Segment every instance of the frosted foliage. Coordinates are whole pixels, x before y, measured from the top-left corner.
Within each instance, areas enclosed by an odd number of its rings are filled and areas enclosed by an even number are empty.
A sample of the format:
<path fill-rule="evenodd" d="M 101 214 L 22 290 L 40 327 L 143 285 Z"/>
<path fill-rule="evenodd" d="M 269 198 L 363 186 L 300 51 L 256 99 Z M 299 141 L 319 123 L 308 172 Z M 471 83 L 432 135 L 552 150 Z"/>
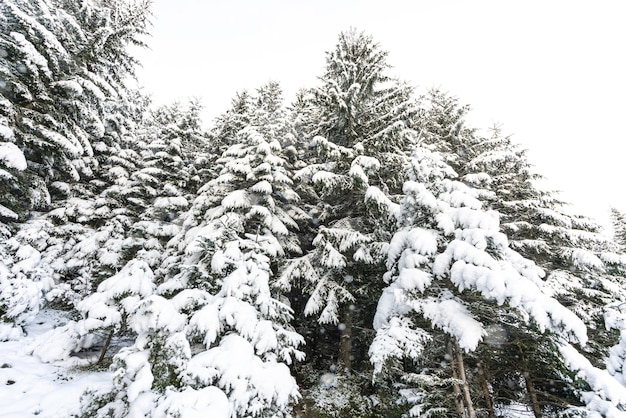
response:
<path fill-rule="evenodd" d="M 83 93 L 83 87 L 77 81 L 73 80 L 62 80 L 54 83 L 53 82 L 53 86 L 61 89 L 65 91 L 65 93 L 72 97 L 81 96 Z M 103 99 L 105 97 L 100 97 Z"/>
<path fill-rule="evenodd" d="M 593 252 L 582 249 L 575 249 L 570 252 L 570 256 L 572 260 L 574 265 L 580 268 L 585 269 L 596 269 L 603 270 L 604 266 L 603 263 L 598 256 L 593 253 Z"/>
<path fill-rule="evenodd" d="M 432 280 L 432 276 L 427 272 L 421 270 L 417 268 L 407 268 L 402 270 L 398 276 L 397 281 L 399 287 L 405 290 L 410 291 L 415 289 L 423 293 L 427 287 L 431 284 Z"/>
<path fill-rule="evenodd" d="M 620 254 L 605 252 L 604 252 L 600 254 L 600 259 L 605 263 L 608 265 L 621 266 L 626 266 L 626 254 Z"/>
<path fill-rule="evenodd" d="M 177 310 L 170 300 L 164 298 L 158 295 L 153 295 L 140 301 L 131 314 L 129 322 L 130 328 L 138 334 L 160 331 L 165 331 L 169 333 L 174 333 L 183 329 L 186 322 L 186 317 Z"/>
<path fill-rule="evenodd" d="M 113 299 L 128 294 L 138 295 L 142 297 L 146 297 L 153 293 L 154 287 L 153 281 L 154 275 L 148 264 L 140 260 L 133 260 L 126 264 L 119 273 L 104 281 L 98 287 L 97 292 L 105 294 L 109 299 Z"/>
<path fill-rule="evenodd" d="M 16 32 L 13 32 L 9 35 L 16 41 L 20 48 L 20 52 L 24 55 L 24 62 L 30 71 L 36 74 L 40 71 L 44 73 L 46 76 L 51 77 L 51 73 L 48 67 L 48 62 L 46 58 L 40 54 L 32 43 L 28 41 L 24 35 Z"/>
<path fill-rule="evenodd" d="M 229 209 L 240 208 L 250 208 L 250 199 L 249 199 L 246 191 L 242 190 L 237 190 L 232 192 L 228 195 L 222 200 L 222 204 L 225 208 Z"/>
<path fill-rule="evenodd" d="M 216 303 L 209 303 L 198 310 L 192 315 L 189 321 L 189 325 L 190 331 L 194 334 L 203 335 L 202 342 L 208 349 L 216 341 L 219 335 L 223 332 L 225 319 L 220 318 L 220 302 Z M 256 321 L 256 315 L 252 318 Z"/>
<path fill-rule="evenodd" d="M 368 351 L 370 360 L 374 366 L 374 373 L 377 374 L 381 372 L 384 365 L 391 359 L 404 357 L 417 360 L 425 347 L 432 339 L 429 333 L 416 327 L 407 317 L 393 317 L 388 323 L 381 327 L 377 328 L 376 335 Z"/>
<path fill-rule="evenodd" d="M 428 260 L 427 256 L 433 256 L 438 250 L 438 235 L 437 231 L 420 228 L 404 228 L 395 233 L 391 241 L 387 252 L 388 258 L 388 268 L 391 269 L 398 259 L 406 268 L 414 268 L 424 263 Z"/>
<path fill-rule="evenodd" d="M 614 329 L 619 330 L 620 334 L 618 343 L 609 349 L 609 355 L 606 361 L 606 369 L 616 380 L 626 387 L 626 315 L 622 309 L 623 304 L 619 303 L 614 303 L 606 306 L 605 311 L 604 318 L 607 329 Z"/>
<path fill-rule="evenodd" d="M 83 319 L 76 322 L 72 321 L 65 326 L 54 329 L 42 335 L 34 344 L 31 350 L 44 361 L 48 362 L 67 358 L 72 351 L 77 351 L 92 344 L 94 332 L 99 330 L 108 329 L 119 331 L 124 323 L 128 323 L 133 330 L 140 334 L 148 329 L 168 328 L 173 329 L 182 327 L 180 315 L 162 298 L 152 295 L 155 289 L 152 271 L 144 261 L 132 260 L 120 272 L 101 283 L 96 291 L 77 304 L 77 310 L 83 315 Z M 50 341 L 55 341 L 55 350 L 50 350 L 48 346 Z"/>
<path fill-rule="evenodd" d="M 132 260 L 123 267 L 120 272 L 102 282 L 98 287 L 97 291 L 86 298 L 78 304 L 77 308 L 85 317 L 80 323 L 85 333 L 98 329 L 107 328 L 112 326 L 117 329 L 121 326 L 123 317 L 128 317 L 136 308 L 140 300 L 150 297 L 155 289 L 154 274 L 146 262 L 138 260 Z"/>
<path fill-rule="evenodd" d="M 353 166 L 357 166 L 361 167 L 364 172 L 369 173 L 374 173 L 380 169 L 381 165 L 380 161 L 376 158 L 368 156 L 362 155 L 358 155 L 353 161 L 351 165 Z"/>
<path fill-rule="evenodd" d="M 240 336 L 234 335 L 228 335 L 222 338 L 219 345 L 192 357 L 188 365 L 185 379 L 191 385 L 199 385 L 203 386 L 216 385 L 228 394 L 231 411 L 231 417 L 246 416 L 255 416 L 268 410 L 268 405 L 279 410 L 286 410 L 290 402 L 299 398 L 296 382 L 286 365 L 270 360 L 265 361 L 256 355 L 254 346 L 248 341 Z"/>
<path fill-rule="evenodd" d="M 116 357 L 123 361 L 125 368 L 118 369 L 114 378 L 117 385 L 124 384 L 128 385 L 126 389 L 128 401 L 131 404 L 137 401 L 140 396 L 151 390 L 154 379 L 150 366 L 148 350 L 136 350 L 132 347 L 120 351 Z M 135 408 L 141 408 L 139 402 Z"/>
<path fill-rule="evenodd" d="M 5 141 L 9 141 L 13 139 L 14 138 L 14 134 L 13 129 L 8 126 L 4 125 L 3 119 L 0 119 L 0 139 L 4 140 Z M 9 150 L 5 150 L 2 152 L 7 154 L 12 153 L 13 153 L 10 149 Z M 9 144 L 8 142 L 4 142 L 1 144 Z M 3 159 L 7 160 L 9 159 L 5 157 Z M 2 103 L 2 99 L 0 99 L 0 103 Z"/>
<path fill-rule="evenodd" d="M 282 347 L 281 337 L 289 336 L 290 331 L 277 329 L 270 320 L 259 318 L 259 312 L 251 305 L 235 297 L 219 297 L 211 298 L 207 304 L 193 314 L 189 321 L 189 330 L 195 335 L 203 336 L 203 343 L 208 350 L 227 329 L 232 329 L 252 343 L 259 355 L 265 356 L 276 357 L 276 353 L 280 353 L 280 360 L 291 364 L 293 355 L 300 356 L 296 351 L 289 351 L 288 346 Z M 292 342 L 299 343 L 300 337 L 293 333 Z"/>
<path fill-rule="evenodd" d="M 622 330 L 620 332 L 620 338 L 618 344 L 610 348 L 609 352 L 609 356 L 607 360 L 607 371 L 618 381 L 623 385 L 626 386 L 626 331 Z"/>
<path fill-rule="evenodd" d="M 355 155 L 354 150 L 350 148 L 345 147 L 336 144 L 330 141 L 326 138 L 319 135 L 312 138 L 311 145 L 316 147 L 322 154 L 326 156 L 326 161 L 337 161 L 346 160 L 350 161 L 354 159 Z"/>
<path fill-rule="evenodd" d="M 456 174 L 452 168 L 445 163 L 441 154 L 434 152 L 423 146 L 415 148 L 410 166 L 407 171 L 408 176 L 411 181 L 427 184 L 436 184 L 445 179 L 455 178 Z"/>
<path fill-rule="evenodd" d="M 7 318 L 13 319 L 18 324 L 23 324 L 31 322 L 40 308 L 43 302 L 42 288 L 40 284 L 31 280 L 24 278 L 13 278 L 12 276 L 11 280 L 0 278 L 0 285 L 1 295 L 0 300 L 2 304 L 7 306 L 8 308 L 5 314 Z"/>
<path fill-rule="evenodd" d="M 480 294 L 486 303 L 493 303 L 507 310 L 519 310 L 521 318 L 531 318 L 540 329 L 558 333 L 582 344 L 587 342 L 586 328 L 582 320 L 545 293 L 541 286 L 542 270 L 509 248 L 506 236 L 500 232 L 498 213 L 483 210 L 476 191 L 454 180 L 455 173 L 444 164 L 439 156 L 424 149 L 418 149 L 408 169 L 409 179 L 404 186 L 404 197 L 401 203 L 398 219 L 399 228 L 390 241 L 387 251 L 387 273 L 383 276 L 388 285 L 380 298 L 374 320 L 374 327 L 379 335 L 387 341 L 394 336 L 391 329 L 406 320 L 409 313 L 419 314 L 433 326 L 454 337 L 462 349 L 474 351 L 486 333 L 483 325 L 473 315 L 469 304 L 464 303 L 464 293 L 469 290 Z M 380 369 L 381 354 L 376 354 L 375 368 Z M 425 330 L 415 329 L 414 338 L 419 339 Z"/>
<path fill-rule="evenodd" d="M 240 131 L 237 135 L 239 142 L 229 147 L 220 158 L 223 168 L 219 176 L 205 184 L 200 190 L 183 222 L 183 230 L 170 242 L 178 248 L 178 252 L 186 254 L 183 265 L 194 266 L 185 273 L 199 272 L 203 269 L 202 264 L 198 265 L 198 258 L 206 249 L 204 244 L 209 243 L 216 248 L 223 246 L 219 250 L 211 251 L 210 262 L 210 271 L 221 274 L 223 270 L 232 264 L 233 255 L 243 247 L 235 237 L 238 233 L 247 247 L 261 247 L 263 253 L 271 257 L 282 256 L 287 251 L 299 250 L 297 243 L 291 235 L 291 231 L 297 228 L 297 224 L 290 214 L 290 208 L 293 201 L 297 201 L 298 196 L 290 187 L 291 182 L 283 166 L 284 162 L 276 153 L 280 153 L 280 145 L 269 141 L 254 128 L 249 127 Z M 224 240 L 230 241 L 227 245 Z"/>
<path fill-rule="evenodd" d="M 399 214 L 400 206 L 394 202 L 383 192 L 379 188 L 374 186 L 367 187 L 367 190 L 365 196 L 365 202 L 373 202 L 377 206 L 382 209 L 381 212 L 387 214 L 391 218 L 395 219 Z"/>
<path fill-rule="evenodd" d="M 232 415 L 228 398 L 224 392 L 215 386 L 208 386 L 202 388 L 196 389 L 188 387 L 181 391 L 176 391 L 171 389 L 167 389 L 163 397 L 159 399 L 157 405 L 151 413 L 151 418 L 174 418 L 178 417 L 193 418 L 203 418 L 207 417 L 222 418 L 230 418 Z"/>
<path fill-rule="evenodd" d="M 486 334 L 486 332 L 481 323 L 472 317 L 466 306 L 454 299 L 439 299 L 429 298 L 422 303 L 420 309 L 423 313 L 424 317 L 430 320 L 433 326 L 440 328 L 446 333 L 455 337 L 458 341 L 460 347 L 468 351 L 472 351 L 476 349 L 479 343 Z"/>
<path fill-rule="evenodd" d="M 310 295 L 305 306 L 304 314 L 308 316 L 312 315 L 319 314 L 318 322 L 324 324 L 339 324 L 338 312 L 340 303 L 351 302 L 355 300 L 353 295 L 345 287 L 340 285 L 329 275 L 326 274 L 320 277 L 318 276 L 309 276 L 309 280 L 313 288 L 310 292 Z"/>
<path fill-rule="evenodd" d="M 352 177 L 336 174 L 331 172 L 320 170 L 313 175 L 312 182 L 322 189 L 323 194 L 337 193 L 337 191 L 346 191 L 352 189 L 353 185 Z"/>
<path fill-rule="evenodd" d="M 348 228 L 340 228 L 344 225 L 336 224 L 336 227 L 331 228 L 321 227 L 319 233 L 314 240 L 313 245 L 317 246 L 318 244 L 331 245 L 337 249 L 340 253 L 344 253 L 349 250 L 370 242 L 371 238 L 355 230 L 352 230 Z M 333 268 L 333 263 L 329 261 L 328 266 Z"/>
<path fill-rule="evenodd" d="M 467 208 L 476 210 L 480 210 L 482 208 L 482 204 L 476 197 L 477 193 L 472 189 L 469 188 L 462 183 L 458 182 L 449 182 L 443 181 L 442 184 L 449 190 L 439 195 L 439 199 L 447 203 L 452 207 L 461 208 Z M 495 213 L 491 213 L 492 217 Z"/>
<path fill-rule="evenodd" d="M 566 332 L 577 341 L 583 344 L 587 342 L 586 328 L 583 322 L 572 312 L 561 305 L 554 299 L 545 294 L 534 282 L 519 273 L 510 262 L 494 259 L 488 254 L 479 250 L 465 241 L 454 240 L 441 255 L 436 258 L 434 266 L 434 273 L 440 276 L 448 275 L 459 290 L 470 289 L 480 292 L 487 300 L 492 299 L 501 304 L 506 302 L 512 307 L 518 307 L 529 313 L 541 330 L 548 330 L 556 332 Z"/>
<path fill-rule="evenodd" d="M 348 174 L 354 179 L 361 183 L 366 184 L 368 183 L 368 178 L 363 169 L 361 166 L 353 164 Z"/>
<path fill-rule="evenodd" d="M 25 170 L 27 168 L 25 156 L 22 152 L 15 144 L 3 142 L 0 142 L 0 161 L 5 167 L 10 168 L 14 168 L 21 171 Z"/>
<path fill-rule="evenodd" d="M 345 256 L 337 249 L 330 243 L 327 242 L 322 249 L 323 256 L 322 262 L 325 267 L 332 269 L 341 269 L 345 267 L 347 263 Z"/>
<path fill-rule="evenodd" d="M 122 348 L 114 358 L 115 373 L 113 380 L 113 392 L 124 393 L 123 397 L 119 396 L 99 410 L 97 416 L 156 416 L 153 411 L 158 411 L 159 416 L 168 416 L 168 408 L 183 409 L 188 407 L 192 410 L 198 400 L 193 396 L 178 396 L 172 392 L 176 389 L 171 385 L 175 372 L 183 372 L 191 356 L 190 346 L 183 332 L 170 332 L 178 326 L 172 326 L 172 321 L 162 318 L 157 320 L 158 314 L 145 316 L 144 322 L 151 322 L 151 326 L 142 326 L 133 346 Z M 148 307 L 154 313 L 159 312 L 164 315 L 171 313 L 170 309 L 165 307 L 166 302 L 151 298 L 144 307 Z M 207 399 L 205 405 L 212 404 L 211 400 Z M 206 391 L 209 393 L 217 395 L 216 391 Z M 188 399 L 189 405 L 181 404 Z M 162 392 L 166 385 L 165 396 Z M 174 398 L 168 400 L 168 395 Z M 217 401 L 219 406 L 219 396 Z"/>
<path fill-rule="evenodd" d="M 312 283 L 316 283 L 320 278 L 318 272 L 312 263 L 313 259 L 309 256 L 305 256 L 303 257 L 298 257 L 291 260 L 289 262 L 282 271 L 281 275 L 275 283 L 276 287 L 284 291 L 289 291 L 292 287 L 292 282 L 295 280 L 308 278 Z"/>
<path fill-rule="evenodd" d="M 262 256 L 258 258 L 247 258 L 247 261 L 240 262 L 238 268 L 224 278 L 221 289 L 216 298 L 202 310 L 208 309 L 217 313 L 218 323 L 214 319 L 208 322 L 211 326 L 201 330 L 206 333 L 205 344 L 211 344 L 218 333 L 228 328 L 234 329 L 253 344 L 260 355 L 279 353 L 280 360 L 290 364 L 293 356 L 299 359 L 301 355 L 295 348 L 302 343 L 301 337 L 280 325 L 282 321 L 290 317 L 290 309 L 272 297 L 269 286 L 269 260 Z M 208 317 L 205 312 L 200 318 L 207 318 L 202 322 L 206 327 Z M 193 315 L 191 322 L 200 324 Z M 278 321 L 274 325 L 271 321 Z"/>
<path fill-rule="evenodd" d="M 595 367 L 571 345 L 565 345 L 560 348 L 560 352 L 564 358 L 568 368 L 577 372 L 578 377 L 582 379 L 590 385 L 591 391 L 582 393 L 582 398 L 589 410 L 603 417 L 622 417 L 626 415 L 626 387 L 620 381 L 609 374 L 606 370 L 602 370 Z"/>
<path fill-rule="evenodd" d="M 251 189 L 254 192 L 262 194 L 271 194 L 273 190 L 271 183 L 266 180 L 262 180 L 252 186 Z"/>
<path fill-rule="evenodd" d="M 384 327 L 396 316 L 401 318 L 412 311 L 413 307 L 409 304 L 412 300 L 406 292 L 394 282 L 393 282 L 383 291 L 379 299 L 373 322 L 373 326 L 376 331 Z"/>
<path fill-rule="evenodd" d="M 18 214 L 17 214 L 13 211 L 3 205 L 0 204 L 0 217 L 16 220 L 19 218 Z M 2 173 L 2 170 L 0 170 L 0 177 Z"/>
<path fill-rule="evenodd" d="M 370 245 L 372 241 L 371 237 L 361 233 L 351 225 L 350 220 L 344 219 L 334 223 L 332 227 L 320 226 L 317 234 L 312 243 L 315 248 L 304 257 L 291 260 L 283 271 L 278 283 L 282 286 L 288 288 L 293 281 L 299 279 L 304 283 L 304 289 L 309 297 L 304 309 L 304 314 L 308 316 L 318 315 L 318 322 L 324 324 L 338 324 L 341 306 L 355 301 L 355 296 L 351 292 L 353 277 L 350 273 L 351 269 L 357 263 L 371 263 L 373 259 Z"/>
<path fill-rule="evenodd" d="M 351 163 L 351 167 L 348 174 L 353 178 L 364 185 L 369 185 L 369 176 L 374 175 L 380 168 L 380 162 L 375 158 L 361 155 L 356 157 Z"/>
<path fill-rule="evenodd" d="M 41 252 L 29 244 L 19 242 L 14 237 L 0 243 L 0 304 L 5 311 L 5 317 L 18 325 L 24 325 L 30 323 L 45 302 L 45 295 L 54 285 L 53 277 L 50 265 L 43 260 Z"/>
<path fill-rule="evenodd" d="M 300 250 L 290 236 L 297 225 L 290 215 L 291 204 L 298 199 L 279 155 L 280 143 L 265 136 L 265 128 L 248 127 L 237 132 L 237 142 L 225 150 L 218 161 L 221 173 L 201 187 L 182 223 L 182 228 L 169 243 L 165 261 L 165 280 L 149 299 L 150 303 L 141 302 L 134 312 L 130 324 L 136 331 L 149 335 L 168 335 L 183 331 L 194 352 L 187 361 L 183 356 L 177 364 L 175 373 L 181 384 L 180 390 L 165 393 L 165 400 L 159 400 L 159 409 L 172 415 L 177 411 L 192 411 L 193 405 L 210 410 L 213 400 L 200 401 L 199 394 L 207 388 L 215 399 L 215 412 L 230 417 L 263 415 L 275 412 L 279 416 L 290 409 L 289 404 L 299 398 L 297 386 L 286 364 L 303 359 L 303 353 L 297 349 L 305 340 L 289 326 L 293 311 L 274 295 L 270 285 L 273 280 L 272 264 L 283 258 L 287 251 Z M 164 354 L 156 351 L 152 354 L 159 357 Z"/>
<path fill-rule="evenodd" d="M 179 209 L 185 209 L 188 205 L 188 200 L 181 196 L 167 196 L 165 197 L 159 197 L 154 201 L 153 205 L 155 208 L 164 209 L 172 208 Z"/>
<path fill-rule="evenodd" d="M 322 324 L 339 324 L 339 303 L 336 290 L 331 286 L 326 291 L 326 298 L 322 301 L 320 297 L 318 297 L 324 293 L 317 291 L 324 282 L 320 282 L 316 290 L 309 299 L 305 308 L 305 315 L 312 315 L 316 313 L 323 307 L 317 321 Z"/>
<path fill-rule="evenodd" d="M 425 185 L 421 183 L 413 181 L 404 182 L 403 193 L 408 196 L 405 198 L 409 204 L 418 205 L 428 210 L 437 211 L 439 210 L 438 205 L 441 204 L 433 193 L 427 189 Z"/>
<path fill-rule="evenodd" d="M 79 351 L 87 343 L 77 326 L 76 322 L 69 322 L 68 324 L 51 330 L 38 337 L 27 348 L 27 350 L 42 361 L 48 363 L 54 362 L 60 360 L 67 360 L 70 356 L 72 352 Z"/>

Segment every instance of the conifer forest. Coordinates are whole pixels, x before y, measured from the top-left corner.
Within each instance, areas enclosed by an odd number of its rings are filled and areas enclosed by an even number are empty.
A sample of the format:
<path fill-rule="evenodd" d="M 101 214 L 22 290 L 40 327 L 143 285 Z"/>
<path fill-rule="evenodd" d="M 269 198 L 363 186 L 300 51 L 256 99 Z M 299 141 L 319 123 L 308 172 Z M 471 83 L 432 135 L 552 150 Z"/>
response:
<path fill-rule="evenodd" d="M 607 234 L 591 219 L 571 214 L 557 193 L 540 189 L 525 150 L 496 127 L 482 131 L 466 122 L 469 107 L 439 88 L 418 93 L 409 83 L 390 76 L 387 51 L 369 33 L 347 28 L 329 48 L 316 85 L 303 87 L 295 96 L 284 98 L 279 81 L 240 91 L 213 121 L 202 121 L 199 100 L 154 106 L 148 94 L 130 84 L 139 63 L 131 51 L 148 46 L 151 16 L 149 0 L 0 0 L 0 417 L 460 417 L 626 417 L 626 213 L 612 209 L 613 234 Z"/>

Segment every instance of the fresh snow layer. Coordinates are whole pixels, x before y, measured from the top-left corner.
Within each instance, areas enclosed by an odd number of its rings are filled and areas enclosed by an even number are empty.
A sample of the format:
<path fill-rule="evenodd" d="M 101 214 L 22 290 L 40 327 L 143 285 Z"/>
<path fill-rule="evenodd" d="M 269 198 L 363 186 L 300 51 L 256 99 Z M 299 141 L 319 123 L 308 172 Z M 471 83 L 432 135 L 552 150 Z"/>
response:
<path fill-rule="evenodd" d="M 50 311 L 44 311 L 39 313 L 32 325 L 25 328 L 26 335 L 18 340 L 0 342 L 0 418 L 57 418 L 73 416 L 79 414 L 80 397 L 88 388 L 99 392 L 109 388 L 112 377 L 112 372 L 93 372 L 81 371 L 79 366 L 84 366 L 94 361 L 72 357 L 67 360 L 50 363 L 44 363 L 37 357 L 29 354 L 24 348 L 29 346 L 37 337 L 66 321 L 61 315 Z"/>
<path fill-rule="evenodd" d="M 10 168 L 14 168 L 21 171 L 25 170 L 27 166 L 26 160 L 22 152 L 15 144 L 6 142 L 0 142 L 0 160 L 6 167 Z"/>

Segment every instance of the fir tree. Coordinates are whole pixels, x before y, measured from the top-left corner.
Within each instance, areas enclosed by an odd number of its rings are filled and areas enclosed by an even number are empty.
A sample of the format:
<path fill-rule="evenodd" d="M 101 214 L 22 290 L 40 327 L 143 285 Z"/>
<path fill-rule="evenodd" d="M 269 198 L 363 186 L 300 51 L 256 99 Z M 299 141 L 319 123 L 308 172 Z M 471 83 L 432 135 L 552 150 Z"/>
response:
<path fill-rule="evenodd" d="M 147 8 L 145 4 L 108 1 L 99 3 L 50 1 L 33 2 L 19 1 L 3 1 L 0 5 L 2 10 L 0 43 L 0 69 L 4 81 L 1 87 L 3 137 L 11 140 L 2 147 L 6 151 L 16 146 L 24 157 L 26 167 L 19 166 L 20 158 L 12 151 L 10 165 L 3 161 L 10 179 L 5 202 L 18 221 L 24 221 L 32 210 L 44 211 L 57 210 L 54 215 L 37 217 L 22 225 L 9 246 L 14 258 L 19 254 L 28 254 L 29 263 L 22 263 L 7 280 L 15 288 L 38 288 L 41 292 L 32 292 L 27 305 L 15 298 L 9 304 L 12 317 L 42 304 L 44 290 L 49 300 L 58 298 L 76 302 L 74 295 L 84 295 L 91 290 L 87 275 L 74 272 L 71 263 L 65 264 L 59 254 L 89 235 L 92 226 L 82 223 L 94 215 L 94 196 L 104 188 L 101 161 L 111 157 L 110 149 L 121 145 L 115 138 L 125 135 L 124 127 L 115 121 L 130 119 L 119 115 L 127 105 L 124 81 L 132 72 L 133 60 L 126 48 L 130 44 L 137 44 L 147 25 Z M 66 223 L 71 217 L 78 221 L 59 228 L 56 219 Z M 18 284 L 20 274 L 29 283 Z M 46 284 L 40 283 L 44 276 Z M 39 272 L 48 272 L 43 276 Z"/>
<path fill-rule="evenodd" d="M 605 306 L 623 298 L 618 277 L 623 268 L 615 247 L 598 233 L 599 229 L 590 220 L 567 213 L 555 193 L 541 191 L 534 183 L 542 177 L 534 173 L 525 153 L 508 137 L 503 137 L 498 127 L 493 129 L 491 138 L 481 138 L 475 130 L 464 127 L 464 117 L 468 109 L 458 105 L 458 100 L 434 91 L 431 95 L 432 108 L 423 113 L 436 122 L 422 122 L 424 136 L 436 138 L 439 132 L 443 141 L 429 141 L 448 154 L 446 158 L 461 175 L 462 180 L 483 190 L 481 196 L 488 206 L 500 214 L 502 231 L 509 237 L 511 247 L 536 263 L 547 272 L 543 290 L 573 310 L 588 323 L 590 341 L 585 350 L 590 354 L 596 366 L 603 367 L 606 346 L 614 344 L 613 333 L 604 323 Z M 522 367 L 529 392 L 539 391 L 538 400 L 533 404 L 544 403 L 549 410 L 553 404 L 557 408 L 575 401 L 575 394 L 581 388 L 573 382 L 573 375 L 565 369 L 562 358 L 555 349 L 559 344 L 529 329 L 528 334 L 517 334 L 518 346 L 527 348 L 523 354 L 527 362 L 537 361 L 541 364 L 548 357 L 552 356 L 546 367 L 533 367 L 515 362 L 508 362 Z M 540 382 L 556 382 L 547 385 Z"/>
<path fill-rule="evenodd" d="M 291 180 L 283 165 L 278 138 L 267 137 L 259 132 L 267 127 L 251 125 L 239 131 L 235 143 L 226 150 L 218 161 L 222 169 L 220 175 L 203 185 L 185 217 L 182 230 L 172 239 L 161 281 L 153 295 L 126 308 L 129 323 L 138 336 L 134 345 L 116 355 L 115 363 L 119 369 L 112 397 L 98 413 L 126 414 L 143 407 L 144 414 L 153 409 L 175 414 L 188 408 L 202 396 L 210 396 L 204 402 L 203 410 L 213 412 L 216 403 L 225 402 L 225 416 L 288 415 L 291 405 L 299 396 L 297 386 L 288 367 L 295 359 L 303 359 L 298 347 L 303 339 L 290 327 L 291 310 L 273 283 L 277 265 L 286 254 L 300 250 L 292 231 L 298 226 L 291 215 L 298 197 L 291 189 Z M 146 400 L 141 406 L 135 406 L 140 398 Z"/>
<path fill-rule="evenodd" d="M 302 236 L 304 248 L 310 249 L 303 257 L 293 260 L 280 280 L 305 292 L 309 299 L 299 307 L 305 316 L 316 316 L 320 327 L 312 333 L 308 349 L 312 352 L 324 350 L 329 358 L 337 358 L 340 370 L 350 371 L 353 361 L 363 361 L 372 333 L 368 332 L 373 307 L 370 302 L 379 289 L 377 276 L 381 271 L 383 241 L 389 238 L 385 221 L 375 218 L 376 210 L 374 200 L 365 201 L 369 184 L 379 185 L 383 193 L 394 194 L 401 189 L 397 169 L 407 157 L 407 151 L 417 136 L 411 125 L 416 109 L 410 97 L 411 89 L 386 75 L 388 69 L 387 54 L 370 36 L 351 30 L 340 34 L 336 48 L 327 54 L 326 67 L 321 86 L 301 93 L 293 109 L 299 113 L 293 115 L 299 136 L 296 145 L 305 149 L 295 152 L 306 166 L 297 172 L 298 186 L 313 218 L 308 232 Z"/>
<path fill-rule="evenodd" d="M 244 90 L 235 94 L 235 98 L 232 99 L 230 108 L 216 119 L 212 130 L 212 134 L 215 139 L 214 141 L 219 148 L 220 152 L 216 153 L 218 157 L 228 147 L 233 144 L 238 132 L 251 124 L 252 113 L 254 108 L 254 99 L 248 90 Z"/>
<path fill-rule="evenodd" d="M 614 238 L 615 242 L 623 248 L 626 247 L 626 215 L 622 212 L 615 208 L 611 208 L 611 220 L 613 228 Z"/>
<path fill-rule="evenodd" d="M 74 2 L 35 2 L 6 0 L 2 4 L 2 28 L 0 66 L 4 81 L 0 91 L 3 100 L 2 123 L 12 129 L 15 143 L 25 155 L 28 165 L 22 185 L 11 193 L 19 200 L 20 216 L 25 208 L 46 209 L 51 205 L 50 192 L 45 186 L 55 181 L 73 182 L 91 174 L 95 168 L 93 142 L 104 134 L 107 121 L 105 117 L 107 99 L 116 99 L 124 88 L 123 81 L 132 70 L 133 60 L 125 48 L 130 43 L 140 43 L 139 38 L 146 30 L 146 5 L 113 1 L 104 2 L 95 7 L 87 2 L 81 2 L 81 8 Z"/>
<path fill-rule="evenodd" d="M 418 149 L 409 170 L 409 178 L 404 187 L 405 194 L 399 214 L 399 228 L 390 243 L 385 279 L 389 284 L 380 299 L 374 324 L 377 334 L 369 353 L 378 373 L 393 359 L 410 359 L 417 368 L 408 378 L 423 383 L 445 385 L 443 377 L 429 374 L 430 365 L 422 362 L 430 357 L 424 353 L 432 341 L 442 341 L 430 328 L 439 329 L 448 336 L 447 340 L 450 374 L 457 397 L 455 408 L 460 416 L 476 416 L 476 402 L 473 398 L 471 387 L 472 374 L 466 368 L 463 352 L 475 352 L 482 340 L 488 340 L 495 331 L 505 328 L 510 320 L 570 338 L 583 344 L 587 341 L 586 329 L 581 320 L 541 290 L 543 272 L 532 263 L 510 249 L 506 237 L 500 232 L 497 213 L 483 210 L 476 192 L 455 180 L 456 173 L 438 157 L 424 149 Z M 432 404 L 427 385 L 422 385 L 425 390 L 420 408 L 443 406 Z M 482 395 L 493 414 L 493 406 L 488 388 Z"/>
<path fill-rule="evenodd" d="M 203 132 L 199 118 L 200 107 L 198 101 L 190 101 L 185 108 L 176 103 L 158 108 L 152 112 L 151 119 L 145 124 L 140 135 L 145 138 L 146 148 L 142 158 L 143 166 L 130 176 L 142 185 L 148 200 L 145 208 L 137 217 L 132 227 L 133 232 L 139 235 L 144 243 L 141 257 L 147 259 L 154 269 L 159 265 L 167 242 L 180 231 L 183 216 L 187 211 L 201 181 L 203 162 L 198 160 L 209 145 L 207 134 Z"/>

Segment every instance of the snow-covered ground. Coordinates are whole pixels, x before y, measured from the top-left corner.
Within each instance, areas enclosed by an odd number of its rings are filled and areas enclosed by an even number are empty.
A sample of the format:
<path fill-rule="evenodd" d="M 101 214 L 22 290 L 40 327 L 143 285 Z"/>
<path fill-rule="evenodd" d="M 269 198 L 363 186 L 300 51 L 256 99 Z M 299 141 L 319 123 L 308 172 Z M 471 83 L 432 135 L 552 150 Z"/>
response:
<path fill-rule="evenodd" d="M 50 363 L 44 363 L 37 357 L 30 354 L 28 348 L 37 338 L 47 331 L 64 323 L 67 319 L 55 311 L 40 312 L 32 325 L 26 327 L 26 335 L 18 340 L 0 342 L 0 418 L 11 418 L 45 417 L 54 418 L 70 417 L 79 413 L 80 398 L 86 389 L 102 390 L 111 385 L 112 373 L 107 371 L 87 371 L 85 367 L 94 362 L 95 358 L 85 358 L 72 357 L 67 360 Z"/>

